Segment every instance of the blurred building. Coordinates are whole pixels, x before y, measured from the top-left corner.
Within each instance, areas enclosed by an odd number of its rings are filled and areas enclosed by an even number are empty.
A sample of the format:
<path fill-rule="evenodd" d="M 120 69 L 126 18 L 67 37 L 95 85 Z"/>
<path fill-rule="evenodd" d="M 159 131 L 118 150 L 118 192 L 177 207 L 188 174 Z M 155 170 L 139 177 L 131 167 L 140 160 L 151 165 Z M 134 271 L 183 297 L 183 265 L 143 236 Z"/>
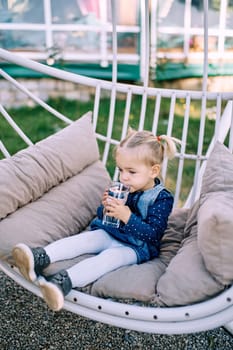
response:
<path fill-rule="evenodd" d="M 25 57 L 30 58 L 71 71 L 99 78 L 111 78 L 112 43 L 111 32 L 111 0 L 0 0 L 0 47 L 16 52 Z M 150 0 L 150 58 L 151 78 L 158 81 L 192 77 L 201 77 L 203 72 L 203 34 L 203 0 Z M 118 80 L 124 80 L 135 81 L 143 78 L 145 61 L 145 28 L 143 20 L 144 12 L 144 0 L 116 0 L 117 18 L 118 58 Z M 233 41 L 233 0 L 209 0 L 209 11 L 208 15 L 209 31 L 209 75 L 216 76 L 220 75 L 224 76 L 232 75 L 233 71 L 232 55 Z M 9 65 L 6 69 L 13 71 L 13 75 L 27 76 L 27 73 Z"/>
<path fill-rule="evenodd" d="M 25 57 L 44 62 L 50 65 L 57 65 L 68 70 L 90 75 L 96 77 L 111 78 L 112 44 L 111 1 L 107 0 L 34 0 L 0 0 L 0 47 L 19 53 Z M 140 0 L 118 0 L 117 7 L 118 58 L 119 66 L 118 71 L 120 79 L 135 80 L 140 79 L 140 40 L 141 36 L 140 15 Z"/>

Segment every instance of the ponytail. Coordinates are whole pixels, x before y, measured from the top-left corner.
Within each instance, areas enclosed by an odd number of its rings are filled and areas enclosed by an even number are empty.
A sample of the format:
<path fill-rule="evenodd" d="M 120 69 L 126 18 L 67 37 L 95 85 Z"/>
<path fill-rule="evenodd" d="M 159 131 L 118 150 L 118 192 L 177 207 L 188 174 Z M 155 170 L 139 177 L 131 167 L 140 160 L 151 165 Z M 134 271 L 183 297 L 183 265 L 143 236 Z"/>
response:
<path fill-rule="evenodd" d="M 165 135 L 158 135 L 160 136 L 156 136 L 156 138 L 157 142 L 161 143 L 164 149 L 164 156 L 165 156 L 169 159 L 170 159 L 174 158 L 175 154 L 177 151 L 177 145 L 181 145 L 181 141 L 179 139 Z"/>

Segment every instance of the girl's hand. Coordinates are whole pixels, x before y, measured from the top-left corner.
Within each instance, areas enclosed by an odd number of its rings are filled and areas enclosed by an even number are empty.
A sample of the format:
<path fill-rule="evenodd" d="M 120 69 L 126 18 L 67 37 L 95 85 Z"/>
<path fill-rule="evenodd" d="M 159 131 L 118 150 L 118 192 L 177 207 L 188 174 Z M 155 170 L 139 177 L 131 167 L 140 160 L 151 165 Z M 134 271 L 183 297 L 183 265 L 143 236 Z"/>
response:
<path fill-rule="evenodd" d="M 128 221 L 131 215 L 131 211 L 128 206 L 124 205 L 124 204 L 122 201 L 122 200 L 112 197 L 108 196 L 106 199 L 106 203 L 105 208 L 108 216 L 114 217 L 121 220 L 122 221 L 126 224 Z"/>

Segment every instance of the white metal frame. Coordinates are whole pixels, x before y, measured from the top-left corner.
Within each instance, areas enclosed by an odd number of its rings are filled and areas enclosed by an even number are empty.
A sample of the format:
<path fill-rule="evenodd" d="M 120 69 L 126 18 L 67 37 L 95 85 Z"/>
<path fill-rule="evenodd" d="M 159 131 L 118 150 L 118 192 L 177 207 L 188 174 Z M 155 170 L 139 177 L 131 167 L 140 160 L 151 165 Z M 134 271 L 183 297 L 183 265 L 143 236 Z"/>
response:
<path fill-rule="evenodd" d="M 73 290 L 67 295 L 64 305 L 64 309 L 93 320 L 119 327 L 148 333 L 161 334 L 186 334 L 204 331 L 216 328 L 224 325 L 231 332 L 233 331 L 232 327 L 233 323 L 233 286 L 223 292 L 218 296 L 204 302 L 181 307 L 171 307 L 167 308 L 155 307 L 149 307 L 134 305 L 130 305 L 96 297 Z M 16 282 L 39 297 L 43 297 L 38 286 L 27 281 L 19 274 L 17 270 L 0 260 L 0 269 Z"/>
<path fill-rule="evenodd" d="M 89 78 L 52 68 L 0 49 L 0 59 L 23 66 L 59 79 L 76 83 L 78 88 L 79 84 L 95 88 L 95 100 L 93 114 L 93 122 L 95 129 L 98 125 L 99 107 L 103 91 L 106 97 L 106 90 L 110 93 L 111 101 L 106 135 L 96 133 L 97 138 L 105 142 L 105 149 L 103 153 L 103 160 L 105 164 L 109 156 L 110 145 L 117 143 L 122 136 L 126 133 L 129 120 L 131 102 L 133 95 L 140 95 L 142 99 L 139 129 L 143 129 L 145 120 L 147 99 L 151 97 L 155 99 L 154 120 L 152 130 L 156 134 L 160 110 L 161 99 L 167 97 L 170 101 L 170 113 L 166 132 L 171 135 L 176 99 L 184 98 L 186 107 L 184 114 L 184 119 L 182 137 L 183 145 L 177 156 L 179 163 L 176 185 L 175 198 L 176 206 L 179 200 L 181 188 L 183 164 L 185 159 L 192 159 L 196 165 L 192 191 L 186 203 L 187 208 L 191 206 L 199 194 L 201 177 L 204 170 L 205 162 L 216 140 L 224 141 L 227 134 L 229 138 L 228 148 L 233 151 L 233 93 L 212 93 L 205 91 L 187 91 L 151 88 L 147 86 L 148 80 L 141 86 L 117 83 L 116 29 L 113 28 L 113 47 L 114 51 L 113 70 L 113 77 L 112 82 Z M 106 299 L 97 298 L 74 290 L 66 297 L 64 308 L 70 311 L 91 319 L 124 328 L 151 333 L 170 334 L 192 333 L 224 326 L 233 333 L 233 285 L 218 295 L 205 301 L 191 305 L 180 307 L 159 308 L 125 304 Z M 186 152 L 186 145 L 190 104 L 192 100 L 201 102 L 202 107 L 197 154 L 190 154 Z M 214 137 L 207 153 L 203 155 L 203 143 L 207 101 L 214 101 L 216 109 L 216 117 Z M 112 139 L 112 130 L 114 123 L 114 115 L 117 93 L 125 94 L 126 101 L 124 119 L 121 134 L 118 139 Z M 0 72 L 3 78 L 29 96 L 36 102 L 57 117 L 68 123 L 73 122 L 48 105 L 3 71 Z M 41 297 L 40 291 L 36 284 L 29 283 L 19 273 L 17 269 L 0 260 L 0 269 L 22 286 L 37 295 Z M 31 140 L 17 125 L 1 103 L 0 110 L 2 115 L 28 145 L 32 144 Z M 10 154 L 1 140 L 0 149 L 7 158 Z M 203 88 L 205 90 L 207 75 L 204 71 Z M 227 102 L 224 113 L 221 113 L 222 102 Z M 145 13 L 148 13 L 148 1 L 145 1 Z M 150 58 L 148 50 L 145 54 L 145 62 Z M 148 73 L 148 64 L 145 63 L 145 71 Z M 165 163 L 164 174 L 165 179 L 167 167 Z M 115 4 L 113 0 L 112 5 L 113 13 Z M 148 36 L 148 25 L 146 31 Z"/>

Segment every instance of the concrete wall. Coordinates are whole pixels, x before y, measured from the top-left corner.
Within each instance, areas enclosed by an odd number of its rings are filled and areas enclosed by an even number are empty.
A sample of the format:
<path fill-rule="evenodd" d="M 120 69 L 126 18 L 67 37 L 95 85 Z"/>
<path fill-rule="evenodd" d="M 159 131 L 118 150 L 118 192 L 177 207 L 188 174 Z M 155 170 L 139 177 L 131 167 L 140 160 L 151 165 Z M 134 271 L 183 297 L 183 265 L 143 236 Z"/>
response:
<path fill-rule="evenodd" d="M 95 91 L 93 88 L 89 88 L 69 82 L 48 78 L 43 78 L 39 79 L 17 79 L 17 81 L 38 97 L 44 101 L 46 101 L 50 98 L 57 98 L 61 97 L 72 100 L 88 101 L 91 95 L 94 95 Z M 36 103 L 24 93 L 17 89 L 7 81 L 0 79 L 0 103 L 7 108 L 25 106 L 32 106 Z M 163 82 L 158 85 L 161 87 L 172 89 L 193 90 L 202 90 L 202 80 L 198 78 L 191 78 L 189 79 L 182 79 Z M 208 80 L 208 91 L 231 92 L 233 91 L 233 77 L 225 76 L 223 77 L 210 77 Z M 156 86 L 155 82 L 151 82 L 150 86 Z"/>
<path fill-rule="evenodd" d="M 185 79 L 178 79 L 167 81 L 160 82 L 158 86 L 169 89 L 193 90 L 195 90 L 202 91 L 202 79 L 200 78 L 187 78 Z M 207 83 L 207 88 L 209 92 L 233 92 L 233 76 L 216 76 L 214 77 L 209 77 Z"/>
<path fill-rule="evenodd" d="M 20 83 L 32 93 L 44 101 L 48 100 L 49 97 L 56 98 L 63 97 L 67 99 L 73 100 L 78 99 L 76 100 L 88 101 L 90 98 L 90 94 L 94 93 L 93 89 L 88 89 L 79 85 L 69 82 L 54 79 L 46 78 L 39 79 L 16 79 Z M 32 106 L 36 103 L 29 97 L 11 84 L 7 80 L 0 79 L 0 103 L 7 108 L 25 106 Z"/>

